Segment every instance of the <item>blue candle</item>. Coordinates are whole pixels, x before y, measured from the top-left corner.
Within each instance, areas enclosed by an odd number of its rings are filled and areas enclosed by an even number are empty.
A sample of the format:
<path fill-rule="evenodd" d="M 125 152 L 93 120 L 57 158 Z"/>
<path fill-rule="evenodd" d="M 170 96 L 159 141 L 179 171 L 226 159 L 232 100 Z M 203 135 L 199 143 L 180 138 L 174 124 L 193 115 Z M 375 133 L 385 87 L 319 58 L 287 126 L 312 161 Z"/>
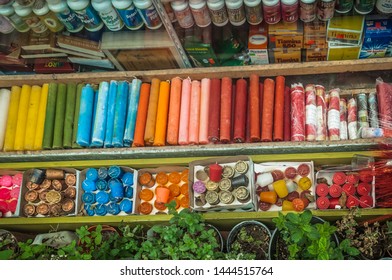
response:
<path fill-rule="evenodd" d="M 90 204 L 86 204 L 85 203 L 84 208 L 88 216 L 94 216 L 95 214 L 94 206 Z"/>
<path fill-rule="evenodd" d="M 125 125 L 126 117 L 127 113 L 128 99 L 129 84 L 125 80 L 118 83 L 116 98 L 115 112 L 114 117 L 113 136 L 112 143 L 114 147 L 123 147 L 123 141 Z"/>
<path fill-rule="evenodd" d="M 112 202 L 108 204 L 107 208 L 107 212 L 110 214 L 114 215 L 118 215 L 120 212 L 120 206 L 117 204 Z"/>
<path fill-rule="evenodd" d="M 133 198 L 134 189 L 133 186 L 127 186 L 125 189 L 125 197 L 129 198 Z"/>
<path fill-rule="evenodd" d="M 93 111 L 91 128 L 90 139 L 90 147 L 95 147 L 91 144 L 93 128 L 95 121 L 97 105 L 98 97 L 98 91 L 96 90 L 94 90 L 94 100 Z"/>
<path fill-rule="evenodd" d="M 87 179 L 85 179 L 82 183 L 82 189 L 87 192 L 92 192 L 96 190 L 96 183 L 94 181 Z"/>
<path fill-rule="evenodd" d="M 113 147 L 112 140 L 113 136 L 114 120 L 115 109 L 116 101 L 117 90 L 118 86 L 117 85 L 117 81 L 112 80 L 110 83 L 109 91 L 108 104 L 107 119 L 106 132 L 104 144 L 105 149 L 106 148 L 111 148 Z"/>
<path fill-rule="evenodd" d="M 87 147 L 90 145 L 91 130 L 94 106 L 94 89 L 88 83 L 82 90 L 80 104 L 80 109 L 78 123 L 77 137 L 76 141 L 80 146 Z"/>
<path fill-rule="evenodd" d="M 96 202 L 99 204 L 105 204 L 109 202 L 109 194 L 107 192 L 103 191 L 99 191 L 98 193 L 97 191 L 96 198 Z"/>
<path fill-rule="evenodd" d="M 128 214 L 132 212 L 133 204 L 133 202 L 127 199 L 125 199 L 121 201 L 120 205 L 120 209 Z"/>
<path fill-rule="evenodd" d="M 97 215 L 101 216 L 105 216 L 107 213 L 107 208 L 106 206 L 102 204 L 98 204 L 96 207 L 95 211 Z"/>
<path fill-rule="evenodd" d="M 122 175 L 121 180 L 123 182 L 124 186 L 132 186 L 134 183 L 134 174 L 130 172 L 127 172 Z"/>
<path fill-rule="evenodd" d="M 95 195 L 94 193 L 89 192 L 85 192 L 82 196 L 82 202 L 86 203 L 87 204 L 91 204 L 95 203 L 96 200 Z"/>
<path fill-rule="evenodd" d="M 104 180 L 108 177 L 108 171 L 106 167 L 100 167 L 98 170 L 98 178 Z"/>
<path fill-rule="evenodd" d="M 106 131 L 106 125 L 108 108 L 109 88 L 109 82 L 101 82 L 99 88 L 97 99 L 97 102 L 95 115 L 94 124 L 92 132 L 92 136 L 91 147 L 102 147 L 104 143 Z"/>
<path fill-rule="evenodd" d="M 133 142 L 135 129 L 136 119 L 139 100 L 141 83 L 141 80 L 137 79 L 133 79 L 131 89 L 130 87 L 129 96 L 129 102 L 128 107 L 127 118 L 124 135 L 124 146 L 130 147 Z"/>
<path fill-rule="evenodd" d="M 108 188 L 107 181 L 105 180 L 99 179 L 96 184 L 96 188 L 99 190 L 106 191 Z"/>
<path fill-rule="evenodd" d="M 93 168 L 88 168 L 86 172 L 86 179 L 90 180 L 95 182 L 98 178 L 98 173 L 97 169 Z"/>

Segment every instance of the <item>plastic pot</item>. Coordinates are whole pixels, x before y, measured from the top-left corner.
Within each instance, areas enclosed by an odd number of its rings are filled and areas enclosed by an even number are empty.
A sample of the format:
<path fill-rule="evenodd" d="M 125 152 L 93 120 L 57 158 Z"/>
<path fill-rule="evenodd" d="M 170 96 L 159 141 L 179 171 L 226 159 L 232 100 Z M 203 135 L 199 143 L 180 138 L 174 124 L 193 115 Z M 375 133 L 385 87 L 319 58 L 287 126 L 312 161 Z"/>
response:
<path fill-rule="evenodd" d="M 224 241 L 221 233 L 216 227 L 211 224 L 205 224 L 207 228 L 211 228 L 216 232 L 217 236 L 217 238 L 220 240 L 218 241 L 220 244 L 220 251 L 223 252 L 224 246 Z"/>

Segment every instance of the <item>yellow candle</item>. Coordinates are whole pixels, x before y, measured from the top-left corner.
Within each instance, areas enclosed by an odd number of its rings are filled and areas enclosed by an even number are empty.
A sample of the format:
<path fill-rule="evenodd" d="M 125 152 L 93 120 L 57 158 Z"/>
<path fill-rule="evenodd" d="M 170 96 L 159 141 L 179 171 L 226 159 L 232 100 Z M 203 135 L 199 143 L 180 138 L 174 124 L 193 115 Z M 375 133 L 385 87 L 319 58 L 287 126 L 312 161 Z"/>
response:
<path fill-rule="evenodd" d="M 25 134 L 26 130 L 27 116 L 29 105 L 31 89 L 31 86 L 27 85 L 23 85 L 22 87 L 19 105 L 18 111 L 16 128 L 14 146 L 14 150 L 18 150 L 20 151 L 24 149 L 24 142 Z M 31 135 L 28 137 L 32 137 Z"/>
<path fill-rule="evenodd" d="M 27 116 L 26 128 L 25 135 L 25 139 L 24 146 L 25 150 L 33 150 L 34 146 L 38 116 L 40 101 L 42 87 L 35 85 L 31 87 L 31 91 L 28 111 Z"/>
<path fill-rule="evenodd" d="M 44 130 L 44 126 L 46 114 L 46 108 L 47 104 L 48 92 L 49 84 L 45 83 L 47 84 L 43 84 L 41 92 L 40 102 L 38 112 L 38 117 L 37 121 L 36 130 L 33 149 L 36 150 L 42 150 L 42 146 Z"/>
<path fill-rule="evenodd" d="M 14 148 L 15 136 L 17 120 L 18 111 L 21 91 L 21 88 L 18 86 L 13 86 L 11 89 L 11 94 L 10 105 L 8 113 L 6 132 L 5 136 L 4 147 L 3 146 L 4 151 L 12 151 Z"/>
<path fill-rule="evenodd" d="M 287 196 L 288 194 L 288 192 L 285 180 L 278 180 L 273 183 L 273 187 L 275 191 L 280 198 L 283 198 Z"/>

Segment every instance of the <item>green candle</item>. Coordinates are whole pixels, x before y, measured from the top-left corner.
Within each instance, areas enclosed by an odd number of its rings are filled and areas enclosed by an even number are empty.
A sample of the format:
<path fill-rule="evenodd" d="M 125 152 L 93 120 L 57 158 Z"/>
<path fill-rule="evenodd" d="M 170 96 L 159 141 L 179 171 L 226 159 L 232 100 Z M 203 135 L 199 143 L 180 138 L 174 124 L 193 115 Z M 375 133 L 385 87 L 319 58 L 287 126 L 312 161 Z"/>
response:
<path fill-rule="evenodd" d="M 65 84 L 59 82 L 58 87 L 56 105 L 55 121 L 54 125 L 53 142 L 52 148 L 55 149 L 59 149 L 63 148 L 63 140 L 64 128 L 65 108 L 66 102 L 67 88 Z"/>
<path fill-rule="evenodd" d="M 72 135 L 72 148 L 81 148 L 81 146 L 76 143 L 77 132 L 78 126 L 79 115 L 80 109 L 80 105 L 81 93 L 83 88 L 85 84 L 78 84 L 77 86 L 76 95 L 75 108 L 74 115 L 74 119 Z"/>
<path fill-rule="evenodd" d="M 64 128 L 63 137 L 63 144 L 64 148 L 72 148 L 72 138 L 73 124 L 75 111 L 76 93 L 76 84 L 74 83 L 70 83 L 68 84 L 67 85 L 66 104 L 65 113 Z"/>
<path fill-rule="evenodd" d="M 43 149 L 52 149 L 53 139 L 54 123 L 56 108 L 57 93 L 57 89 L 58 87 L 56 83 L 50 83 L 49 85 L 47 103 L 46 110 L 46 114 L 44 128 L 44 132 L 43 141 L 42 145 Z"/>

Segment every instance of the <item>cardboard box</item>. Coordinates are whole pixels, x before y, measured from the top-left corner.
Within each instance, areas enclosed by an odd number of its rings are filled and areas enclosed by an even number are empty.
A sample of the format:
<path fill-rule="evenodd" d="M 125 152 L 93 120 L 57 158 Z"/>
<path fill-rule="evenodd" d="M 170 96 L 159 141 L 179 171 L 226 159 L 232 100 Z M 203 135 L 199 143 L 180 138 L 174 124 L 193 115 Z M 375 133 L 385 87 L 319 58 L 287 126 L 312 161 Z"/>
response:
<path fill-rule="evenodd" d="M 360 56 L 359 59 L 368 58 L 384 57 L 387 51 L 388 46 L 392 43 L 392 19 L 368 19 L 365 21 L 364 34 L 364 39 L 362 45 Z"/>
<path fill-rule="evenodd" d="M 133 208 L 131 213 L 127 213 L 123 211 L 119 211 L 121 212 L 115 216 L 117 216 L 121 216 L 133 214 L 135 213 L 135 204 L 136 188 L 137 174 L 138 174 L 137 170 L 135 170 L 129 167 L 119 166 L 124 173 L 128 172 L 133 174 L 133 194 L 131 198 L 127 197 L 122 198 L 125 199 L 130 200 L 132 203 Z M 82 197 L 85 192 L 82 187 L 83 182 L 86 178 L 86 174 L 88 169 L 85 169 L 80 172 L 79 177 L 79 187 L 78 204 L 80 205 L 80 209 L 78 209 L 79 213 L 83 215 L 88 216 L 86 209 L 83 207 L 85 206 L 83 200 L 82 202 Z M 91 204 L 94 207 L 98 205 L 99 204 L 95 202 Z M 108 213 L 104 216 L 114 216 L 113 214 Z M 109 175 L 106 181 L 109 184 L 110 179 Z M 95 195 L 101 190 L 97 190 L 93 192 Z M 110 193 L 109 189 L 109 185 L 106 193 Z M 95 214 L 94 214 L 93 216 L 99 216 Z M 117 202 L 118 205 L 121 202 Z M 108 205 L 109 203 L 105 204 Z"/>
<path fill-rule="evenodd" d="M 0 218 L 14 217 L 18 217 L 19 215 L 19 209 L 18 205 L 20 202 L 20 198 L 22 187 L 22 183 L 21 181 L 21 186 L 18 187 L 17 185 L 13 184 L 13 185 L 9 187 L 1 186 L 1 183 L 0 186 L 0 191 L 10 191 L 11 199 L 6 199 L 4 202 L 4 199 L 0 198 L 0 203 L 8 208 L 10 202 L 15 203 L 16 203 L 16 207 L 14 212 L 9 209 L 8 210 L 8 211 L 2 214 L 4 210 L 1 206 L 0 209 Z M 23 171 L 9 170 L 0 170 L 0 177 L 7 175 L 12 176 L 16 175 L 17 174 L 22 174 L 23 177 Z"/>
<path fill-rule="evenodd" d="M 301 49 L 299 48 L 293 48 L 291 49 L 270 49 L 268 50 L 269 58 L 270 63 L 286 63 L 301 62 Z"/>
<path fill-rule="evenodd" d="M 328 46 L 328 55 L 327 59 L 328 61 L 339 60 L 347 60 L 358 59 L 361 47 L 362 46 L 356 45 L 343 45 L 339 44 L 329 43 Z"/>
<path fill-rule="evenodd" d="M 275 191 L 274 188 L 273 183 L 279 180 L 284 180 L 289 193 L 297 192 L 298 198 L 303 191 L 298 185 L 298 183 L 301 179 L 307 177 L 310 181 L 311 185 L 307 193 L 311 196 L 315 196 L 314 165 L 312 161 L 308 162 L 276 162 L 254 163 L 254 171 L 257 175 L 255 181 L 255 190 L 258 194 L 263 191 L 271 191 Z M 266 211 L 281 211 L 282 207 L 275 204 L 270 206 L 270 208 Z M 315 203 L 311 201 L 306 209 L 315 209 Z M 260 202 L 260 196 L 256 195 L 259 202 Z M 307 173 L 303 172 L 305 166 Z M 259 212 L 264 210 L 258 209 Z"/>
<path fill-rule="evenodd" d="M 314 22 L 304 23 L 304 48 L 308 49 L 321 48 L 327 48 L 326 36 L 327 32 L 327 24 L 326 22 L 318 21 L 312 21 Z"/>
<path fill-rule="evenodd" d="M 270 49 L 273 48 L 303 48 L 303 25 L 301 21 L 298 21 L 294 23 L 286 23 L 282 21 L 278 23 L 269 26 L 268 35 L 269 33 L 269 42 L 268 44 Z"/>
<path fill-rule="evenodd" d="M 328 52 L 328 48 L 319 48 L 315 49 L 304 49 L 303 52 L 303 61 L 309 62 L 314 61 L 326 61 L 327 59 Z"/>
<path fill-rule="evenodd" d="M 219 61 L 211 44 L 207 44 L 200 42 L 190 42 L 184 44 L 184 48 L 188 55 L 190 59 L 190 60 L 195 67 L 207 67 L 220 66 Z"/>
<path fill-rule="evenodd" d="M 268 56 L 268 25 L 262 23 L 258 25 L 251 25 L 249 29 L 248 45 L 249 55 L 251 60 L 251 64 L 256 65 L 261 65 L 269 63 Z"/>
<path fill-rule="evenodd" d="M 364 16 L 360 15 L 355 15 L 357 16 L 352 16 L 334 17 L 328 22 L 327 37 L 327 42 L 333 42 L 342 44 L 347 44 L 360 45 L 362 41 L 362 36 L 364 24 Z"/>

